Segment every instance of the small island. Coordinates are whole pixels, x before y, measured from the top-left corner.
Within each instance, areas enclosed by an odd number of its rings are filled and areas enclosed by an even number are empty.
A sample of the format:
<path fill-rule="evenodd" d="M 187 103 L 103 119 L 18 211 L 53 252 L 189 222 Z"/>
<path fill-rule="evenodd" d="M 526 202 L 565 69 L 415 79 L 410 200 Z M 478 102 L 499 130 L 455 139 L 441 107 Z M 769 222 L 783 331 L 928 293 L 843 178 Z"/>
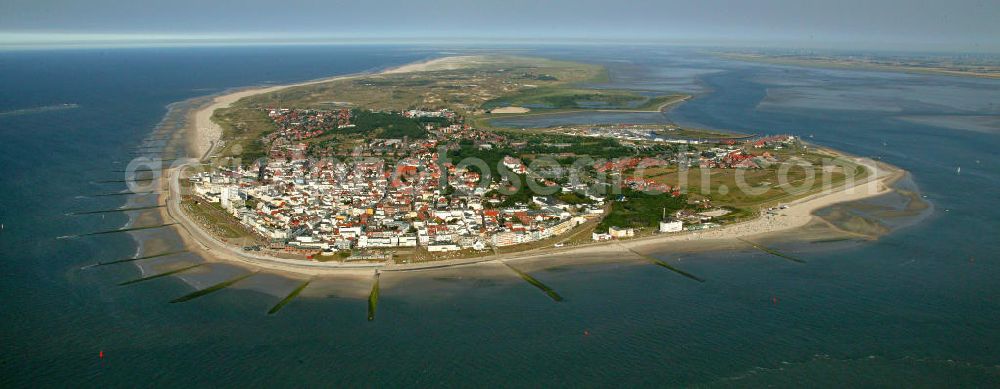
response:
<path fill-rule="evenodd" d="M 721 57 L 734 60 L 785 65 L 804 66 L 841 69 L 863 69 L 885 71 L 996 79 L 1000 78 L 1000 69 L 995 58 L 988 55 L 970 55 L 959 57 L 928 54 L 918 54 L 850 53 L 831 52 L 825 53 L 773 50 L 743 50 L 736 52 L 728 52 L 716 53 Z"/>
<path fill-rule="evenodd" d="M 491 124 L 492 118 L 583 111 L 662 111 L 691 97 L 684 94 L 659 94 L 591 87 L 608 80 L 608 72 L 601 66 L 531 57 L 499 56 L 463 56 L 443 58 L 375 73 L 339 77 L 292 85 L 250 89 L 217 96 L 191 116 L 188 143 L 203 163 L 181 165 L 168 172 L 165 212 L 183 225 L 195 243 L 221 257 L 268 268 L 301 272 L 418 269 L 626 244 L 695 240 L 732 239 L 804 226 L 815 209 L 886 192 L 886 182 L 901 173 L 887 166 L 813 146 L 794 136 L 768 133 L 742 134 L 664 124 L 603 124 L 538 128 L 502 128 Z"/>

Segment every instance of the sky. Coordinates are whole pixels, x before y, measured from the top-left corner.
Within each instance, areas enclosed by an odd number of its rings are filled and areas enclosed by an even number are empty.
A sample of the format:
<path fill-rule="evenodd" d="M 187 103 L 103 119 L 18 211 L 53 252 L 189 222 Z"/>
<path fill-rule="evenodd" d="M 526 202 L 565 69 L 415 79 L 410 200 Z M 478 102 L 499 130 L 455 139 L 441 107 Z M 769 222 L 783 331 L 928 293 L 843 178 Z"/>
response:
<path fill-rule="evenodd" d="M 0 0 L 0 46 L 79 44 L 145 44 L 217 42 L 315 42 L 346 43 L 370 41 L 403 42 L 629 42 L 725 46 L 804 48 L 881 49 L 916 51 L 1000 52 L 1000 0 L 962 0 L 940 1 L 914 0 L 687 0 L 583 0 L 565 1 L 547 0 L 465 1 L 455 0 L 221 0 Z"/>

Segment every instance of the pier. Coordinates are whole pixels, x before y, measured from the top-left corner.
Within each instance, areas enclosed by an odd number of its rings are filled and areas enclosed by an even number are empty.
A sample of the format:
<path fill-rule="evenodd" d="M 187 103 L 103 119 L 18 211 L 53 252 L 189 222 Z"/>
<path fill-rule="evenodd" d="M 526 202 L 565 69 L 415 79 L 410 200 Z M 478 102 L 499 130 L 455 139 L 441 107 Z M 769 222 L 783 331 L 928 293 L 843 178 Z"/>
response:
<path fill-rule="evenodd" d="M 127 191 L 125 192 L 121 192 L 105 193 L 90 195 L 90 197 L 105 197 L 114 196 L 135 195 L 159 194 L 162 193 L 157 191 L 145 192 L 135 192 Z"/>
<path fill-rule="evenodd" d="M 541 290 L 547 294 L 551 299 L 557 302 L 560 302 L 564 300 L 558 293 L 548 286 L 526 273 L 510 265 L 505 262 L 501 262 L 524 280 L 530 284 Z"/>
<path fill-rule="evenodd" d="M 777 251 L 745 239 L 736 238 L 759 250 L 764 252 L 787 260 L 792 262 L 799 263 L 806 263 L 806 261 L 797 258 Z"/>
<path fill-rule="evenodd" d="M 121 259 L 112 261 L 100 262 L 82 267 L 81 269 L 85 269 L 99 266 L 103 266 L 121 263 L 132 262 L 145 259 L 149 259 L 184 253 L 188 252 L 188 250 L 176 250 L 178 251 L 173 251 L 138 257 Z"/>
<path fill-rule="evenodd" d="M 685 271 L 677 268 L 663 261 L 648 255 L 642 254 L 632 249 L 619 244 L 620 247 L 654 264 L 665 268 L 690 279 L 694 280 L 698 282 L 705 282 L 705 279 L 699 277 Z"/>
<path fill-rule="evenodd" d="M 93 183 L 98 184 L 116 183 L 139 182 L 149 182 L 155 180 L 152 178 L 134 178 L 130 180 L 109 180 L 93 181 Z"/>
<path fill-rule="evenodd" d="M 368 321 L 374 321 L 379 297 L 379 285 L 380 273 L 376 271 L 371 291 L 368 300 Z"/>
<path fill-rule="evenodd" d="M 238 282 L 257 274 L 257 272 L 253 272 L 248 274 L 242 275 L 234 278 L 188 294 L 170 301 L 170 303 L 179 303 L 188 301 L 226 288 Z"/>
<path fill-rule="evenodd" d="M 178 223 L 166 223 L 166 224 L 151 226 L 136 227 L 119 229 L 82 234 L 65 236 L 58 237 L 57 239 L 66 239 L 71 238 L 91 236 L 125 232 L 143 230 L 148 229 L 152 229 L 165 227 L 177 224 Z"/>
<path fill-rule="evenodd" d="M 311 283 L 312 279 L 309 279 L 300 284 L 300 285 L 291 291 L 286 297 L 281 300 L 267 312 L 268 315 L 272 315 L 280 311 L 283 307 L 289 303 L 296 297 Z"/>
<path fill-rule="evenodd" d="M 90 211 L 72 212 L 66 213 L 67 216 L 75 216 L 95 214 L 113 213 L 120 212 L 124 212 L 146 210 L 160 208 L 166 205 L 155 205 L 153 206 L 136 207 L 126 208 L 109 209 L 103 210 Z"/>
<path fill-rule="evenodd" d="M 124 286 L 137 283 L 155 279 L 172 275 L 176 274 L 195 268 L 202 266 L 204 264 L 200 263 L 197 264 L 170 271 L 136 279 L 119 283 L 118 286 Z"/>

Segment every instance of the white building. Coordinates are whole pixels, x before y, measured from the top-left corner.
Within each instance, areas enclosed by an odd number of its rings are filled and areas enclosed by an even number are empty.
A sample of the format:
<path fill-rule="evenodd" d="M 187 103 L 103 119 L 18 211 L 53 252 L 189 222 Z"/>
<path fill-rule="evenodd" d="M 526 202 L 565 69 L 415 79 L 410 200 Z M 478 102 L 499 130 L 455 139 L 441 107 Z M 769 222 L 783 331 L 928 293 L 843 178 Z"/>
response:
<path fill-rule="evenodd" d="M 669 220 L 665 221 L 660 221 L 659 226 L 659 231 L 662 233 L 679 232 L 683 230 L 683 225 L 682 221 L 678 220 Z"/>
<path fill-rule="evenodd" d="M 456 251 L 460 249 L 459 246 L 453 243 L 437 243 L 426 246 L 429 252 L 439 252 Z"/>
<path fill-rule="evenodd" d="M 592 240 L 597 241 L 611 240 L 611 235 L 607 233 L 601 233 L 593 232 L 592 235 Z"/>
<path fill-rule="evenodd" d="M 609 229 L 608 234 L 612 237 L 618 239 L 632 237 L 634 236 L 634 229 L 630 228 L 612 226 Z"/>

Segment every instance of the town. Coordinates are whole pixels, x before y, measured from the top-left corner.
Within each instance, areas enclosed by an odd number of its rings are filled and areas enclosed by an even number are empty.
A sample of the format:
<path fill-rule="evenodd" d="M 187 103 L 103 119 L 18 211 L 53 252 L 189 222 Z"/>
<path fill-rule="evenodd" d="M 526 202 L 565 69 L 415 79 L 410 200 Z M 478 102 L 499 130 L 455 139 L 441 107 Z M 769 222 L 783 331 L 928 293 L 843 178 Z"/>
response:
<path fill-rule="evenodd" d="M 467 251 L 471 254 L 564 236 L 578 226 L 589 225 L 585 240 L 624 239 L 646 232 L 673 233 L 688 229 L 711 228 L 712 215 L 723 216 L 729 211 L 711 208 L 708 201 L 691 203 L 678 188 L 633 172 L 670 165 L 754 169 L 777 160 L 767 151 L 754 154 L 747 150 L 780 148 L 796 140 L 791 137 L 769 137 L 739 144 L 734 140 L 669 142 L 647 129 L 586 129 L 557 134 L 523 133 L 479 130 L 463 123 L 462 118 L 448 110 L 412 110 L 389 112 L 353 109 L 311 110 L 270 108 L 264 110 L 277 129 L 261 138 L 267 156 L 249 163 L 225 165 L 191 175 L 192 201 L 217 204 L 238 224 L 257 238 L 243 249 L 276 251 L 320 259 L 337 254 L 348 260 L 385 260 L 383 249 L 403 248 L 431 253 Z M 590 157 L 574 176 L 565 167 L 572 158 Z"/>

